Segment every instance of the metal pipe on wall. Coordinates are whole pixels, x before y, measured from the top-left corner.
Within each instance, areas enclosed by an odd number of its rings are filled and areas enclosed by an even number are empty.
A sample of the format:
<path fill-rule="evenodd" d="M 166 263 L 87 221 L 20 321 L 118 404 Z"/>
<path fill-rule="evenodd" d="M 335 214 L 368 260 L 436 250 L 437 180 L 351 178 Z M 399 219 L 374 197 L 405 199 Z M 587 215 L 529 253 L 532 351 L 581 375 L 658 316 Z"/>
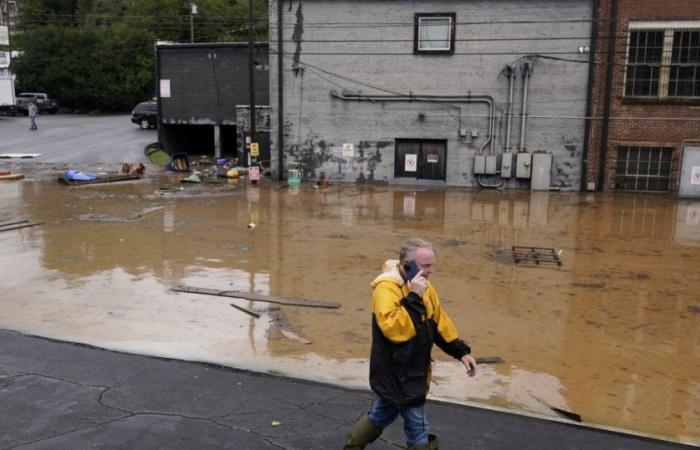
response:
<path fill-rule="evenodd" d="M 438 95 L 405 96 L 395 95 L 352 95 L 340 94 L 334 91 L 330 91 L 331 96 L 346 101 L 394 101 L 448 103 L 485 103 L 489 105 L 489 123 L 488 127 L 489 133 L 488 139 L 480 146 L 479 153 L 490 143 L 490 148 L 489 152 L 493 153 L 494 142 L 493 138 L 495 118 L 494 116 L 495 106 L 493 97 L 489 95 L 472 95 L 460 96 Z"/>
<path fill-rule="evenodd" d="M 508 106 L 507 118 L 506 133 L 506 144 L 505 151 L 510 152 L 511 129 L 513 110 L 513 103 L 514 81 L 516 74 L 515 67 L 512 65 L 507 65 L 506 68 L 508 72 L 509 85 Z"/>
<path fill-rule="evenodd" d="M 519 151 L 521 152 L 525 151 L 525 141 L 527 110 L 528 80 L 531 74 L 531 65 L 529 62 L 525 62 L 522 64 L 523 76 L 523 91 L 522 95 L 521 116 L 521 121 L 520 140 Z"/>

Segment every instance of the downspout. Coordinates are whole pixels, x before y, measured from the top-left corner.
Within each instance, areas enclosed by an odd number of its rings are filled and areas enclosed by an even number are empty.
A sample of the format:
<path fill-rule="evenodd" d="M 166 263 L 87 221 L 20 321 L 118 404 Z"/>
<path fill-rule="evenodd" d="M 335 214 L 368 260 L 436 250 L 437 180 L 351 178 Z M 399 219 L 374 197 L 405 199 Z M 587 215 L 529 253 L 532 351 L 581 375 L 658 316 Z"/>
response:
<path fill-rule="evenodd" d="M 283 77 L 283 0 L 278 0 L 277 5 L 277 58 L 278 98 L 277 110 L 278 116 L 277 144 L 278 156 L 278 180 L 283 180 L 284 164 L 284 131 L 283 118 L 284 118 L 283 107 L 284 88 Z"/>
<path fill-rule="evenodd" d="M 591 36 L 591 44 L 589 58 L 588 83 L 587 90 L 587 99 L 583 149 L 582 153 L 581 174 L 582 172 L 581 191 L 587 190 L 586 186 L 588 178 L 587 172 L 589 148 L 590 130 L 592 123 L 591 117 L 593 105 L 593 91 L 595 58 L 597 46 L 598 22 L 598 0 L 592 0 L 593 12 L 593 18 Z"/>
<path fill-rule="evenodd" d="M 523 91 L 522 95 L 521 116 L 521 122 L 520 139 L 519 152 L 525 152 L 525 147 L 527 108 L 527 104 L 528 88 L 529 78 L 531 74 L 531 64 L 528 62 L 524 62 L 522 66 L 523 68 Z"/>
<path fill-rule="evenodd" d="M 161 61 L 160 54 L 157 44 L 154 46 L 156 61 L 156 88 L 157 110 L 158 115 L 157 118 L 157 133 L 158 147 L 164 149 L 163 136 L 163 127 L 162 102 L 160 88 Z"/>
<path fill-rule="evenodd" d="M 506 133 L 506 142 L 505 151 L 510 152 L 511 128 L 513 109 L 513 96 L 514 88 L 515 68 L 513 65 L 508 65 L 506 66 L 508 73 L 509 84 L 508 105 Z"/>
<path fill-rule="evenodd" d="M 604 188 L 607 154 L 607 149 L 609 134 L 609 126 L 608 124 L 610 117 L 612 82 L 615 44 L 617 29 L 617 0 L 611 0 L 611 22 L 609 36 L 609 40 L 607 60 L 607 68 L 605 98 L 605 105 L 603 117 L 603 124 L 602 139 L 600 149 L 598 165 L 599 169 L 598 176 L 598 183 L 597 190 L 602 192 Z"/>

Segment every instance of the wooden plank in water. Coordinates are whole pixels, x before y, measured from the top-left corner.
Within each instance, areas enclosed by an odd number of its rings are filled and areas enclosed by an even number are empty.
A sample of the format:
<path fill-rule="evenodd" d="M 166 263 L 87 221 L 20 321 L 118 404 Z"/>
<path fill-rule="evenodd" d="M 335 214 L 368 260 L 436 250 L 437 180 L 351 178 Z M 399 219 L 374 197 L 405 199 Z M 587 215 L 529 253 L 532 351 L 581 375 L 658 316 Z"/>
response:
<path fill-rule="evenodd" d="M 3 219 L 5 220 L 0 220 L 0 227 L 2 227 L 19 224 L 28 222 L 28 220 L 8 219 Z"/>
<path fill-rule="evenodd" d="M 0 232 L 16 230 L 29 227 L 33 227 L 34 226 L 43 224 L 43 222 L 37 222 L 35 223 L 21 224 L 14 226 L 0 227 Z"/>
<path fill-rule="evenodd" d="M 14 174 L 0 175 L 0 181 L 15 181 L 23 179 L 25 177 L 24 174 L 18 173 L 19 174 Z"/>
<path fill-rule="evenodd" d="M 334 309 L 341 306 L 339 303 L 304 299 L 291 299 L 282 297 L 266 295 L 252 292 L 247 292 L 231 290 L 221 290 L 180 285 L 170 289 L 173 291 L 178 292 L 192 293 L 218 296 L 236 298 L 241 298 L 253 301 L 257 301 L 284 305 L 305 307 L 328 308 Z"/>
<path fill-rule="evenodd" d="M 230 303 L 230 306 L 253 317 L 257 319 L 258 317 L 259 319 L 260 315 L 250 310 L 239 306 L 232 303 Z"/>
<path fill-rule="evenodd" d="M 111 176 L 99 177 L 93 180 L 77 181 L 72 181 L 68 180 L 63 177 L 58 177 L 58 183 L 71 186 L 79 186 L 93 184 L 97 184 L 117 182 L 123 181 L 136 180 L 142 178 L 138 175 L 130 175 L 127 174 L 123 175 L 117 175 Z"/>

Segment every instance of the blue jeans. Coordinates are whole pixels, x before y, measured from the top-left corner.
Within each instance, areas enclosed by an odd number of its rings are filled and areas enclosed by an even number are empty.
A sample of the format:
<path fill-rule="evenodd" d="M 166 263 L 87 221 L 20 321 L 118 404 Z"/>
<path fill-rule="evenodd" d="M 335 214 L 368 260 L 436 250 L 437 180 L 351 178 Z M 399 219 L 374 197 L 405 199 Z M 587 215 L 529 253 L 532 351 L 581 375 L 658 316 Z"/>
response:
<path fill-rule="evenodd" d="M 427 418 L 425 414 L 423 405 L 414 407 L 404 407 L 400 408 L 391 404 L 380 398 L 374 401 L 371 411 L 368 414 L 369 421 L 376 427 L 383 429 L 388 426 L 401 414 L 404 420 L 404 429 L 407 440 L 407 447 L 414 445 L 427 445 L 430 428 Z"/>

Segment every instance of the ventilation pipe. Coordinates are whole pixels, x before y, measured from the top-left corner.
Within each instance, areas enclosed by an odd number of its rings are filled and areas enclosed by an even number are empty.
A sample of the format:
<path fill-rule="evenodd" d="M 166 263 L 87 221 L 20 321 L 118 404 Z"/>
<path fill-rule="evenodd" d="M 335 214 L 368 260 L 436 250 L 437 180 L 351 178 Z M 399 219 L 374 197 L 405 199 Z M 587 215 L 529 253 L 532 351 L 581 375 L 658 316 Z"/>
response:
<path fill-rule="evenodd" d="M 525 149 L 526 126 L 527 118 L 527 105 L 528 87 L 529 79 L 531 75 L 532 71 L 532 67 L 531 63 L 527 62 L 523 62 L 522 66 L 523 86 L 522 100 L 521 111 L 521 121 L 520 140 L 519 151 L 524 153 Z"/>

